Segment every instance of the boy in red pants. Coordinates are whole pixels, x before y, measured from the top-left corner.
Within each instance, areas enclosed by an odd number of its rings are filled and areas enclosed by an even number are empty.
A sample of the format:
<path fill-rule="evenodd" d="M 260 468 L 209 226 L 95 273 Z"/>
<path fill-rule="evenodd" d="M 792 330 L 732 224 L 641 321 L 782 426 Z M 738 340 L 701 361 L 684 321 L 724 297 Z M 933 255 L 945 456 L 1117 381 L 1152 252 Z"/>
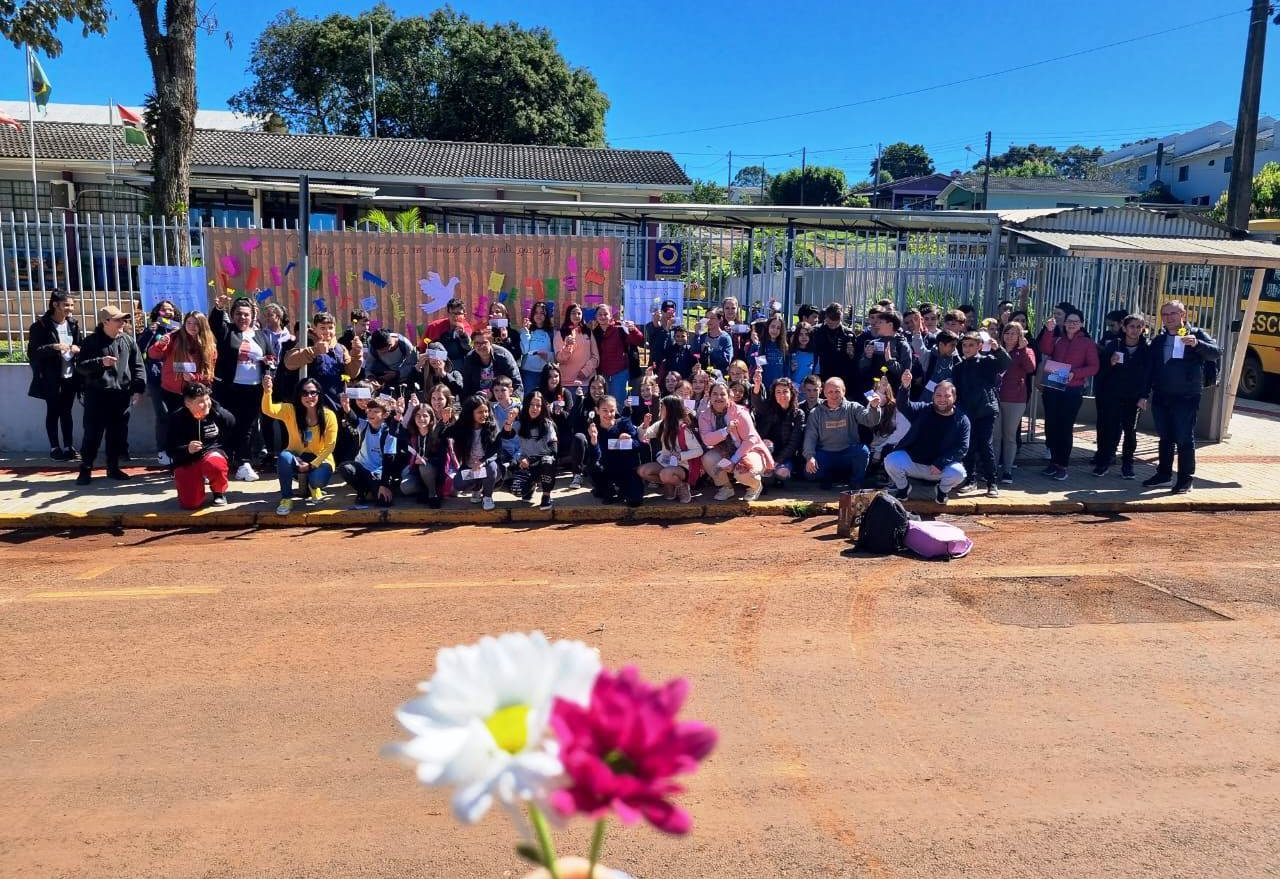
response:
<path fill-rule="evenodd" d="M 229 464 L 224 444 L 230 441 L 235 420 L 229 412 L 212 400 L 208 387 L 200 383 L 189 383 L 184 390 L 182 407 L 170 413 L 166 449 L 172 460 L 179 503 L 184 509 L 197 509 L 203 505 L 206 497 L 205 482 L 209 485 L 212 505 L 219 506 L 226 504 Z"/>

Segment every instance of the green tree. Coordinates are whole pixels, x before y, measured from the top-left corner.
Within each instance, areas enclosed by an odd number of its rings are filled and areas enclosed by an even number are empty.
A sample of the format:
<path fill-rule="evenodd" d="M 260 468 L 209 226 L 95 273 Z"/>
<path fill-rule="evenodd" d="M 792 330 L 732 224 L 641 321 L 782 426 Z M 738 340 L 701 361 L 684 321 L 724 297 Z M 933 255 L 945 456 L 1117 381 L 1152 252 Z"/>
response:
<path fill-rule="evenodd" d="M 306 18 L 291 9 L 280 13 L 255 41 L 249 65 L 252 83 L 229 99 L 232 110 L 253 115 L 280 114 L 294 131 L 370 136 L 373 132 L 369 62 L 369 27 L 375 34 L 377 79 L 377 135 L 382 136 L 576 146 L 604 146 L 604 115 L 610 103 L 588 70 L 571 67 L 559 52 L 555 39 L 546 28 L 524 29 L 513 23 L 491 25 L 477 22 L 447 6 L 426 16 L 398 17 L 390 7 L 382 3 L 356 17 L 335 13 L 322 19 Z"/>
<path fill-rule="evenodd" d="M 779 205 L 838 205 L 842 203 L 848 188 L 844 172 L 838 168 L 826 166 L 808 166 L 801 175 L 801 169 L 794 168 L 775 176 L 770 183 L 769 190 L 772 203 Z"/>
<path fill-rule="evenodd" d="M 1078 144 L 1060 152 L 1055 146 L 1031 144 L 1024 146 L 1012 145 L 1005 152 L 992 156 L 990 165 L 992 173 L 999 173 L 1023 166 L 1027 163 L 1044 163 L 1052 167 L 1054 175 L 1082 179 L 1086 179 L 1097 166 L 1098 159 L 1104 154 L 1101 147 L 1088 148 Z M 982 172 L 986 160 L 981 160 L 974 165 L 974 172 Z M 1037 174 L 1016 174 L 1011 176 L 1041 176 Z"/>
<path fill-rule="evenodd" d="M 735 175 L 733 181 L 733 187 L 758 188 L 767 187 L 771 177 L 762 165 L 751 165 L 740 169 Z"/>
<path fill-rule="evenodd" d="M 992 172 L 994 176 L 1013 177 L 1049 177 L 1058 176 L 1056 167 L 1045 160 L 1039 159 L 1029 159 L 1018 165 L 1004 168 Z"/>
<path fill-rule="evenodd" d="M 16 47 L 26 44 L 52 58 L 59 57 L 64 46 L 56 31 L 60 24 L 78 22 L 83 36 L 106 34 L 110 14 L 105 0 L 29 0 L 19 5 L 13 0 L 4 0 L 0 5 L 0 33 Z"/>
<path fill-rule="evenodd" d="M 434 224 L 427 224 L 423 222 L 419 208 L 413 207 L 393 214 L 388 214 L 381 209 L 374 209 L 367 211 L 357 224 L 359 228 L 371 231 L 408 233 L 417 232 L 427 232 L 432 233 L 436 231 Z"/>
<path fill-rule="evenodd" d="M 678 193 L 667 193 L 662 196 L 662 201 L 668 203 L 713 204 L 728 204 L 728 191 L 723 187 L 711 181 L 697 180 L 693 182 L 692 192 L 688 194 Z"/>
<path fill-rule="evenodd" d="M 1253 178 L 1250 209 L 1250 219 L 1266 219 L 1280 217 L 1280 162 L 1267 162 Z M 1228 193 L 1224 190 L 1210 214 L 1219 221 L 1225 221 Z"/>
<path fill-rule="evenodd" d="M 882 172 L 887 171 L 894 180 L 934 173 L 935 165 L 922 144 L 907 144 L 901 141 L 884 147 L 881 153 L 879 167 Z M 868 174 L 873 177 L 876 173 L 876 162 L 872 160 Z"/>
<path fill-rule="evenodd" d="M 1142 193 L 1139 199 L 1141 203 L 1154 204 L 1180 204 L 1181 202 L 1172 192 L 1168 184 L 1157 179 Z"/>
<path fill-rule="evenodd" d="M 154 91 L 150 115 L 154 129 L 152 169 L 152 209 L 157 214 L 175 217 L 185 215 L 188 209 L 190 182 L 190 157 L 194 141 L 196 108 L 196 33 L 200 26 L 195 0 L 165 0 L 162 28 L 159 0 L 133 0 L 139 15 L 147 56 L 151 63 Z M 183 251 L 190 244 L 183 235 L 179 246 Z"/>

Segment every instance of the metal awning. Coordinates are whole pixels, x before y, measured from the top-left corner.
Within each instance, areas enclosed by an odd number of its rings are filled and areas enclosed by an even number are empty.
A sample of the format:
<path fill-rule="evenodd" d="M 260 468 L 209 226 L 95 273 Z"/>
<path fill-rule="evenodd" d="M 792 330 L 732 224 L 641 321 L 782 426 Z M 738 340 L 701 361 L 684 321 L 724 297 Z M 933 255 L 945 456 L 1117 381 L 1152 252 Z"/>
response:
<path fill-rule="evenodd" d="M 494 216 L 513 218 L 553 218 L 625 223 L 658 222 L 741 228 L 784 228 L 790 225 L 803 229 L 926 232 L 991 232 L 1000 222 L 995 211 L 914 211 L 861 208 L 766 205 L 715 205 L 668 203 L 616 203 L 602 202 L 423 198 L 392 196 L 375 196 L 371 202 L 417 206 L 430 213 Z"/>
<path fill-rule="evenodd" d="M 298 192 L 299 186 L 298 181 L 280 180 L 264 180 L 244 178 L 209 177 L 196 175 L 191 177 L 190 186 L 194 189 L 207 189 L 245 191 L 255 190 L 279 192 Z M 342 184 L 312 182 L 309 187 L 313 194 L 320 194 L 344 196 L 356 198 L 368 198 L 377 193 L 377 187 Z M 127 184 L 150 186 L 153 179 L 149 176 L 125 175 L 116 175 L 113 179 Z"/>
<path fill-rule="evenodd" d="M 1231 266 L 1249 268 L 1280 268 L 1280 246 L 1251 240 L 1234 240 L 1172 237 L 1107 235 L 1094 233 L 1057 232 L 1035 230 L 1011 229 L 1017 235 L 1058 249 L 1070 256 L 1134 260 L 1169 263 Z"/>

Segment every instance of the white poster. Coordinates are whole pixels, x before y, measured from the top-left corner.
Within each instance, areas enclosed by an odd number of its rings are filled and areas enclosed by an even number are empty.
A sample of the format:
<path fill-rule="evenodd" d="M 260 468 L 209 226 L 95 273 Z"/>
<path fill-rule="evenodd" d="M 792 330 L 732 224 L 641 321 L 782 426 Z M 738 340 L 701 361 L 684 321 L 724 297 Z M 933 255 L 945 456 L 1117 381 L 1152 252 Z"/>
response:
<path fill-rule="evenodd" d="M 683 310 L 685 283 L 681 281 L 657 281 L 625 280 L 623 293 L 625 318 L 640 326 L 652 321 L 652 312 L 657 309 L 662 301 L 669 299 L 675 301 L 677 321 L 683 320 Z"/>
<path fill-rule="evenodd" d="M 209 300 L 204 267 L 192 268 L 144 265 L 139 267 L 139 277 L 143 309 L 148 312 L 159 302 L 167 299 L 174 303 L 181 315 L 194 310 L 207 313 Z"/>

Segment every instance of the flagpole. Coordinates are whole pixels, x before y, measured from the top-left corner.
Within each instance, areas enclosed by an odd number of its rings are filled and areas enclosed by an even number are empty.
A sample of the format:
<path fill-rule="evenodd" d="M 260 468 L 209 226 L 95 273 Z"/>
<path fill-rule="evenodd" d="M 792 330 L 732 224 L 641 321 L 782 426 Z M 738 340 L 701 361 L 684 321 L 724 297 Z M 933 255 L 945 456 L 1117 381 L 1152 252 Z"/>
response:
<path fill-rule="evenodd" d="M 116 171 L 114 141 L 115 133 L 114 128 L 115 122 L 114 101 L 110 97 L 108 106 L 109 116 L 109 125 L 108 129 L 109 145 L 110 167 L 111 180 L 109 188 L 114 200 L 114 188 L 116 180 Z M 113 200 L 112 211 L 115 209 Z"/>
<path fill-rule="evenodd" d="M 38 218 L 38 185 L 34 120 L 34 108 L 33 77 L 34 69 L 32 49 L 28 43 L 26 47 L 28 67 L 27 87 L 28 95 L 28 108 L 31 166 L 33 189 L 33 210 Z"/>

